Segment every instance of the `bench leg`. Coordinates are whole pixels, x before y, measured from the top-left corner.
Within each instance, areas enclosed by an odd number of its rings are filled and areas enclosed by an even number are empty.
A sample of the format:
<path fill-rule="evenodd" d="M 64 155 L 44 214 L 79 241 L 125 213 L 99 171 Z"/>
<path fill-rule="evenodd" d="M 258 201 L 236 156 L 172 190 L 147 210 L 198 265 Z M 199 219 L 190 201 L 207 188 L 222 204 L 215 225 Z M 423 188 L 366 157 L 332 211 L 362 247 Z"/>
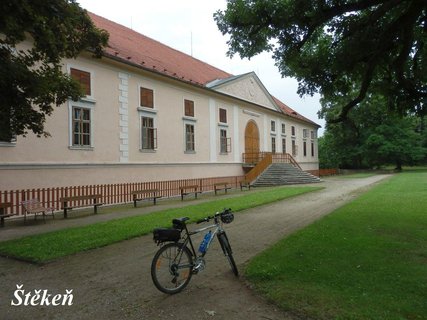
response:
<path fill-rule="evenodd" d="M 134 198 L 133 202 L 134 204 L 134 208 L 136 208 L 136 207 L 137 203 L 136 205 L 137 202 Z"/>
<path fill-rule="evenodd" d="M 4 227 L 4 217 L 1 217 L 0 220 L 0 227 Z"/>
<path fill-rule="evenodd" d="M 197 191 L 195 191 L 195 199 L 197 199 Z"/>
<path fill-rule="evenodd" d="M 97 206 L 95 202 L 94 209 L 94 213 L 97 214 Z"/>
<path fill-rule="evenodd" d="M 184 197 L 184 195 L 182 191 L 181 193 L 181 201 L 183 201 Z"/>
<path fill-rule="evenodd" d="M 67 210 L 68 209 L 64 208 L 64 218 L 67 219 Z"/>
<path fill-rule="evenodd" d="M 156 197 L 154 197 L 153 200 L 153 204 L 156 205 Z"/>

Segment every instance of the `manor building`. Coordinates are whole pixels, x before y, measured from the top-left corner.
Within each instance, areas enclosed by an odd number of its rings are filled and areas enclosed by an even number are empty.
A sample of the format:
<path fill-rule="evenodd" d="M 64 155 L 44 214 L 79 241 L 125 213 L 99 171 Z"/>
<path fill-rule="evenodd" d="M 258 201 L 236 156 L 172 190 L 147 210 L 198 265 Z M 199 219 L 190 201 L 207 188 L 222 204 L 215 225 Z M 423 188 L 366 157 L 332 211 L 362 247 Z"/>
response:
<path fill-rule="evenodd" d="M 0 141 L 0 190 L 10 190 L 66 186 L 232 176 L 243 176 L 247 163 L 263 152 L 290 154 L 304 171 L 318 170 L 317 124 L 301 115 L 271 95 L 254 72 L 240 75 L 233 75 L 97 15 L 89 13 L 97 28 L 105 29 L 110 35 L 109 43 L 101 59 L 93 58 L 90 52 L 83 53 L 75 60 L 64 60 L 64 70 L 81 83 L 87 95 L 78 101 L 69 101 L 54 111 L 44 124 L 51 137 L 39 138 L 32 134 L 9 141 Z"/>

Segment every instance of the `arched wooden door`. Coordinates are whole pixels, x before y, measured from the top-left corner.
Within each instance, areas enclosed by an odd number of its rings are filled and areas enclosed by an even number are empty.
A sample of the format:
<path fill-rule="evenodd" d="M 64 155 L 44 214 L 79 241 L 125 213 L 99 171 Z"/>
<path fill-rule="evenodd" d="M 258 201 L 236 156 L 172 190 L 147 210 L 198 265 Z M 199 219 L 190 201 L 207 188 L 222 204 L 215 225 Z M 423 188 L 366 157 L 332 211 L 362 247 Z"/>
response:
<path fill-rule="evenodd" d="M 256 123 L 252 120 L 247 123 L 245 130 L 245 162 L 248 163 L 257 163 L 258 161 L 260 149 L 259 151 L 259 131 Z"/>

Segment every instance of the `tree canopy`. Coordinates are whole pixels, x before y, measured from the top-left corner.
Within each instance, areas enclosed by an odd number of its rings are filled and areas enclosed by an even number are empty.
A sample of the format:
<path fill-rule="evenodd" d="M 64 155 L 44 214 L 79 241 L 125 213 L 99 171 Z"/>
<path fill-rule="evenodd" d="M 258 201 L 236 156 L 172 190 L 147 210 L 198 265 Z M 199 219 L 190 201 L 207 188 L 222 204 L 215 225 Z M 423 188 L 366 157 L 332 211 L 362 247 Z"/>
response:
<path fill-rule="evenodd" d="M 14 135 L 24 135 L 30 130 L 39 136 L 48 134 L 44 128 L 45 117 L 53 112 L 53 105 L 60 105 L 70 97 L 76 100 L 84 94 L 78 83 L 62 72 L 61 59 L 66 58 L 74 58 L 85 49 L 92 51 L 95 56 L 100 57 L 103 47 L 107 44 L 108 38 L 107 32 L 97 29 L 93 24 L 86 11 L 79 6 L 75 0 L 2 0 L 0 4 L 0 96 L 0 141 L 10 141 Z M 31 45 L 27 48 L 20 43 L 27 41 Z"/>
<path fill-rule="evenodd" d="M 426 114 L 427 107 L 427 1 L 423 0 L 247 0 L 228 0 L 226 10 L 215 12 L 214 17 L 221 33 L 230 35 L 228 55 L 232 56 L 237 53 L 243 58 L 250 58 L 263 51 L 271 51 L 278 67 L 282 75 L 296 78 L 299 83 L 298 91 L 299 95 L 319 93 L 327 100 L 338 98 L 343 98 L 339 108 L 327 121 L 332 122 L 344 121 L 350 111 L 373 92 L 386 96 L 388 108 L 403 114 L 411 113 Z"/>
<path fill-rule="evenodd" d="M 336 167 L 357 169 L 379 167 L 385 165 L 393 165 L 400 170 L 403 165 L 413 165 L 427 162 L 427 134 L 423 117 L 410 116 L 402 117 L 395 112 L 387 109 L 387 98 L 377 95 L 364 101 L 349 111 L 347 119 L 340 123 L 328 123 L 324 136 L 319 139 L 319 159 L 321 167 Z"/>

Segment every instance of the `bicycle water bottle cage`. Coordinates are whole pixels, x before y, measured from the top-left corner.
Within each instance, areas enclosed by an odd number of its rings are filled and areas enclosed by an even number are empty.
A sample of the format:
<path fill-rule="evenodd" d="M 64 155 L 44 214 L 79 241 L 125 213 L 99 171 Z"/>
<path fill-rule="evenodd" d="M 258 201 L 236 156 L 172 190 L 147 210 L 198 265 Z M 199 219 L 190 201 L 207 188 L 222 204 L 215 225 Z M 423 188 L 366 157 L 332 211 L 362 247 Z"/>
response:
<path fill-rule="evenodd" d="M 189 220 L 189 218 L 187 217 L 184 217 L 175 219 L 172 220 L 173 228 L 180 230 L 183 230 L 185 227 L 185 221 Z"/>
<path fill-rule="evenodd" d="M 153 240 L 157 243 L 168 242 L 166 241 L 174 242 L 178 242 L 181 237 L 181 230 L 180 230 L 173 228 L 157 228 L 153 230 Z"/>

